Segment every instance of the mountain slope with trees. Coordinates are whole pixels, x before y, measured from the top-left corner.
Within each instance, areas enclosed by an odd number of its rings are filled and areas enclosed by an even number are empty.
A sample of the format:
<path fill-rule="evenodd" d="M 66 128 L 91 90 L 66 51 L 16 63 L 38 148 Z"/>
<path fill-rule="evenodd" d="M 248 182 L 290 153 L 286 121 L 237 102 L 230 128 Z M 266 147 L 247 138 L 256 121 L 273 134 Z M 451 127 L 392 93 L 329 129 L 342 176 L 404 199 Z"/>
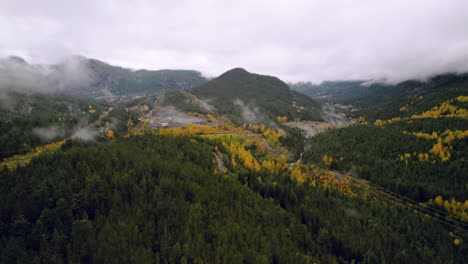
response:
<path fill-rule="evenodd" d="M 321 108 L 319 103 L 296 92 L 291 90 L 288 85 L 275 77 L 250 73 L 243 69 L 239 68 L 235 68 L 206 83 L 194 88 L 190 92 L 202 99 L 206 100 L 215 107 L 220 114 L 226 114 L 239 123 L 246 122 L 274 120 L 279 116 L 285 116 L 290 120 L 322 120 L 320 113 Z"/>
<path fill-rule="evenodd" d="M 465 244 L 453 243 L 454 239 L 443 226 L 408 210 L 376 201 L 365 201 L 360 198 L 344 195 L 331 188 L 315 187 L 306 182 L 301 184 L 280 170 L 276 172 L 266 170 L 256 171 L 242 166 L 226 174 L 214 173 L 213 151 L 223 150 L 219 142 L 201 138 L 143 135 L 118 139 L 114 142 L 98 143 L 67 142 L 57 153 L 43 155 L 35 159 L 28 165 L 12 171 L 0 171 L 0 221 L 0 259 L 1 263 L 82 262 L 93 263 L 128 262 L 137 263 L 160 262 L 190 263 L 194 262 L 295 263 L 337 262 L 344 263 L 357 262 L 378 263 L 388 260 L 407 263 L 420 261 L 438 263 L 461 263 L 468 257 Z M 455 234 L 458 240 L 465 238 Z"/>

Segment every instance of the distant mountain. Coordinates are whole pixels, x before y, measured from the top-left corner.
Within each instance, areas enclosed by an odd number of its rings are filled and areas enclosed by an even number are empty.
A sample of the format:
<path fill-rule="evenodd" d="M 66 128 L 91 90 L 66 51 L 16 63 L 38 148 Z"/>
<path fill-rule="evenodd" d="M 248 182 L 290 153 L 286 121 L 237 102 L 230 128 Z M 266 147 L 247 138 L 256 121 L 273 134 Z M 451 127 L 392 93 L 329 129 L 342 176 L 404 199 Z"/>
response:
<path fill-rule="evenodd" d="M 190 89 L 207 81 L 205 77 L 202 76 L 200 72 L 191 70 L 159 70 L 155 71 L 147 70 L 133 70 L 112 65 L 93 59 L 88 59 L 86 62 L 88 68 L 92 70 L 94 77 L 92 86 L 107 90 L 116 95 L 139 94 L 148 94 L 172 90 L 185 90 Z"/>
<path fill-rule="evenodd" d="M 292 88 L 317 100 L 353 105 L 360 109 L 356 114 L 363 116 L 371 120 L 378 119 L 387 119 L 396 116 L 408 116 L 428 109 L 442 102 L 456 97 L 462 95 L 468 95 L 468 74 L 453 74 L 449 73 L 435 76 L 426 81 L 408 80 L 394 85 L 381 82 L 357 81 L 327 81 L 317 85 L 306 83 L 291 84 Z M 404 107 L 404 111 L 399 110 Z"/>
<path fill-rule="evenodd" d="M 250 73 L 244 69 L 236 68 L 226 72 L 220 76 L 201 85 L 194 88 L 190 92 L 214 106 L 219 113 L 228 115 L 234 120 L 240 122 L 254 122 L 263 121 L 266 119 L 273 119 L 278 116 L 287 116 L 290 120 L 294 119 L 311 120 L 321 120 L 320 109 L 320 104 L 314 100 L 290 89 L 288 85 L 276 77 L 262 75 Z"/>
<path fill-rule="evenodd" d="M 186 90 L 203 83 L 207 81 L 199 72 L 191 70 L 159 70 L 155 71 L 147 70 L 134 70 L 111 65 L 101 61 L 78 56 L 72 56 L 60 63 L 52 65 L 40 65 L 30 64 L 20 57 L 12 56 L 4 59 L 0 59 L 0 91 L 6 90 L 40 92 L 58 92 L 66 94 L 92 96 L 131 95 L 138 95 L 158 93 L 163 91 L 176 90 Z"/>

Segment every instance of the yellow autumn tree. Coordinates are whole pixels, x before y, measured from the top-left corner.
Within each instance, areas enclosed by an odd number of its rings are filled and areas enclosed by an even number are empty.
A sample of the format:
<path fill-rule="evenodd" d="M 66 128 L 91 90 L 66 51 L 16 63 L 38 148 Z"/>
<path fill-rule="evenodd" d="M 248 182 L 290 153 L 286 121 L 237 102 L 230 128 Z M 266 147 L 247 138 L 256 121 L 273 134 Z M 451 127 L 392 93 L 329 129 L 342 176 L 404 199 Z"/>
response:
<path fill-rule="evenodd" d="M 279 124 L 280 122 L 281 124 L 287 122 L 288 119 L 287 116 L 279 116 L 276 118 Z"/>
<path fill-rule="evenodd" d="M 333 162 L 333 158 L 332 156 L 324 155 L 322 158 L 322 160 L 325 165 L 325 166 L 329 167 L 331 166 Z"/>
<path fill-rule="evenodd" d="M 110 130 L 110 129 L 106 131 L 106 137 L 111 140 L 114 140 L 115 138 L 113 130 Z"/>

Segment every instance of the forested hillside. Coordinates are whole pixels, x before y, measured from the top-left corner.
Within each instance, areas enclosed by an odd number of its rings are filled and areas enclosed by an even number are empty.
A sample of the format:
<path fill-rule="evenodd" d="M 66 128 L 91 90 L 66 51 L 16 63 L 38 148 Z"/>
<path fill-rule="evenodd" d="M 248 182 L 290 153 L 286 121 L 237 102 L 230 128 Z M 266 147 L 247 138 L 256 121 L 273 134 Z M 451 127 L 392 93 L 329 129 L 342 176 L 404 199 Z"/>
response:
<path fill-rule="evenodd" d="M 5 202 L 0 204 L 1 263 L 79 262 L 106 263 L 161 263 L 227 262 L 232 263 L 310 263 L 355 262 L 380 263 L 386 260 L 401 262 L 463 263 L 468 256 L 466 245 L 459 242 L 467 238 L 461 233 L 451 234 L 440 224 L 411 211 L 375 200 L 367 201 L 330 186 L 312 184 L 289 176 L 288 169 L 272 168 L 272 163 L 265 162 L 258 168 L 251 164 L 266 158 L 249 143 L 230 137 L 197 137 L 140 135 L 105 143 L 87 143 L 68 141 L 58 152 L 40 156 L 25 167 L 0 171 L 0 199 Z M 233 156 L 226 159 L 227 171 L 219 173 L 213 160 L 213 154 Z"/>
<path fill-rule="evenodd" d="M 371 121 L 378 119 L 389 119 L 393 117 L 407 117 L 426 110 L 448 100 L 467 94 L 468 80 L 468 74 L 444 74 L 435 76 L 425 81 L 408 80 L 394 85 L 379 82 L 351 81 L 324 82 L 319 85 L 313 85 L 309 83 L 304 83 L 292 84 L 291 87 L 311 97 L 319 100 L 355 106 L 359 111 L 351 113 L 356 116 L 362 116 Z"/>
<path fill-rule="evenodd" d="M 93 100 L 67 97 L 58 95 L 8 93 L 3 95 L 5 100 L 0 104 L 0 146 L 0 158 L 27 151 L 39 145 L 61 139 L 70 135 L 79 123 L 87 123 L 96 120 L 103 109 L 103 106 Z"/>
<path fill-rule="evenodd" d="M 19 57 L 12 56 L 7 58 L 0 58 L 0 91 L 8 89 L 18 92 L 22 91 L 51 93 L 51 92 L 69 95 L 93 97 L 100 96 L 121 96 L 154 94 L 174 90 L 186 90 L 203 83 L 208 80 L 197 71 L 191 70 L 137 70 L 111 65 L 105 62 L 80 56 L 71 56 L 56 64 L 31 64 Z"/>
<path fill-rule="evenodd" d="M 107 90 L 116 95 L 132 95 L 151 94 L 174 90 L 187 90 L 208 81 L 199 72 L 191 70 L 158 70 L 154 71 L 148 70 L 134 70 L 110 65 L 104 62 L 92 59 L 87 59 L 85 63 L 89 69 L 91 69 L 93 75 L 93 79 L 91 88 L 95 93 L 99 93 L 101 89 Z"/>
<path fill-rule="evenodd" d="M 235 68 L 206 83 L 194 88 L 190 92 L 202 99 L 206 100 L 215 107 L 220 114 L 228 115 L 234 121 L 239 123 L 246 122 L 251 122 L 266 123 L 270 120 L 274 120 L 279 116 L 285 116 L 290 120 L 321 120 L 320 110 L 321 110 L 320 104 L 313 100 L 303 96 L 297 92 L 290 89 L 287 84 L 275 77 L 249 73 L 245 70 L 240 68 Z"/>
<path fill-rule="evenodd" d="M 468 156 L 468 97 L 459 94 L 468 94 L 468 86 L 457 83 L 452 86 L 446 86 L 446 90 L 435 88 L 429 91 L 421 91 L 423 95 L 412 98 L 410 103 L 400 109 L 401 116 L 395 116 L 389 120 L 378 119 L 372 124 L 363 124 L 330 131 L 309 140 L 308 149 L 303 156 L 307 162 L 319 163 L 334 169 L 350 172 L 397 193 L 415 200 L 446 211 L 468 222 L 468 187 L 467 182 L 468 168 L 467 164 Z M 381 117 L 377 112 L 369 112 L 370 115 Z M 367 108 L 367 112 L 375 109 L 373 105 Z M 406 98 L 401 100 L 406 103 Z"/>

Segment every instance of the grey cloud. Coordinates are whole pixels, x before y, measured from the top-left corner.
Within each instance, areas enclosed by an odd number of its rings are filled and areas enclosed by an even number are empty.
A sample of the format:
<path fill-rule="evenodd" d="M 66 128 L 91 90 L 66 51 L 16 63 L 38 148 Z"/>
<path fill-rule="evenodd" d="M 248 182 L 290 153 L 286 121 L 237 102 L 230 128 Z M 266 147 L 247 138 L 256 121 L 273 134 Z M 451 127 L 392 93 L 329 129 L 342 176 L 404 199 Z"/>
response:
<path fill-rule="evenodd" d="M 50 126 L 48 127 L 41 127 L 35 128 L 33 129 L 33 133 L 34 133 L 42 139 L 42 140 L 47 141 L 57 138 L 64 138 L 66 133 L 64 129 L 57 126 Z"/>
<path fill-rule="evenodd" d="M 253 122 L 258 121 L 259 115 L 260 115 L 259 110 L 257 107 L 246 104 L 241 100 L 237 98 L 234 100 L 234 104 L 240 107 L 242 116 L 244 120 L 244 121 L 252 123 Z"/>
<path fill-rule="evenodd" d="M 81 57 L 72 56 L 58 64 L 53 65 L 37 64 L 30 64 L 20 58 L 16 57 L 0 58 L 0 91 L 15 91 L 20 92 L 24 91 L 41 92 L 48 92 L 79 88 L 88 86 L 94 78 L 92 72 Z"/>
<path fill-rule="evenodd" d="M 423 79 L 436 73 L 468 71 L 468 28 L 465 21 L 468 16 L 468 1 L 460 0 L 392 0 L 382 1 L 368 0 L 346 1 L 291 0 L 227 1 L 202 0 L 160 1 L 141 0 L 131 1 L 96 1 L 86 0 L 70 3 L 57 0 L 35 1 L 16 0 L 0 3 L 0 30 L 1 34 L 0 55 L 16 54 L 38 62 L 56 62 L 71 53 L 93 57 L 126 67 L 156 69 L 167 68 L 197 69 L 209 76 L 216 76 L 230 68 L 241 66 L 254 72 L 275 75 L 287 81 L 311 80 L 316 82 L 333 79 L 386 79 L 393 82 L 411 78 Z"/>
<path fill-rule="evenodd" d="M 75 131 L 73 135 L 74 137 L 84 141 L 94 141 L 99 134 L 100 132 L 96 130 L 92 130 L 92 129 L 85 127 L 81 127 L 83 128 L 79 128 Z"/>

